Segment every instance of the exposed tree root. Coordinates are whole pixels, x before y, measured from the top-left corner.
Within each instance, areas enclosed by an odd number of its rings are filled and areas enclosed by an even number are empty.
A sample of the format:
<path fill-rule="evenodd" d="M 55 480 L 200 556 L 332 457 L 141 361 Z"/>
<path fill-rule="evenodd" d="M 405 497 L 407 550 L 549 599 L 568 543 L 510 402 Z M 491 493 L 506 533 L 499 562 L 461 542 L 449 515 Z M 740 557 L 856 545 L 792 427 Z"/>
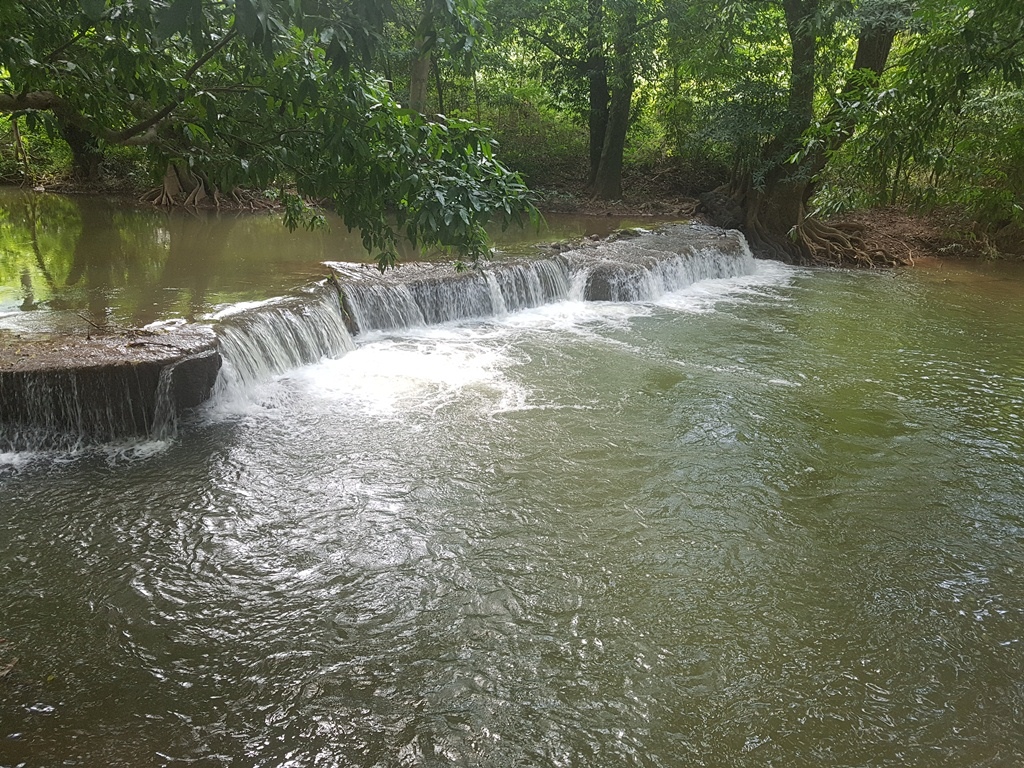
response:
<path fill-rule="evenodd" d="M 162 185 L 144 195 L 144 200 L 158 206 L 169 207 L 180 205 L 187 207 L 196 207 L 211 196 L 211 190 L 216 206 L 220 206 L 220 199 L 219 192 L 203 177 L 172 161 L 167 166 Z"/>
<path fill-rule="evenodd" d="M 832 266 L 857 267 L 888 267 L 912 265 L 913 260 L 910 248 L 901 243 L 904 253 L 897 253 L 885 247 L 867 242 L 858 228 L 847 225 L 831 225 L 814 218 L 805 217 L 795 229 L 794 233 L 796 238 L 807 250 L 813 263 Z"/>
<path fill-rule="evenodd" d="M 753 252 L 761 257 L 779 261 L 789 264 L 806 265 L 810 261 L 800 242 L 783 238 L 771 232 L 757 219 L 751 224 L 742 229 Z"/>

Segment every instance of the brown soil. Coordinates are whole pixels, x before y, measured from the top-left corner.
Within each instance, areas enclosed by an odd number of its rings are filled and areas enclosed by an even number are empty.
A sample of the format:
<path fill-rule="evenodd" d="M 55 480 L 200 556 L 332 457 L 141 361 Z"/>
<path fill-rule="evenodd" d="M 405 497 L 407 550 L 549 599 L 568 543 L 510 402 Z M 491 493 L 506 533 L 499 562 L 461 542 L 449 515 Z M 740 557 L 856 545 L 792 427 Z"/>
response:
<path fill-rule="evenodd" d="M 596 200 L 584 190 L 582 175 L 579 179 L 563 178 L 553 186 L 536 189 L 538 207 L 543 212 L 572 213 L 603 216 L 675 216 L 692 218 L 700 205 L 697 196 L 702 190 L 714 188 L 722 182 L 713 169 L 692 167 L 673 159 L 668 159 L 655 166 L 626 170 L 623 177 L 623 198 L 615 201 Z"/>
<path fill-rule="evenodd" d="M 827 222 L 862 239 L 868 252 L 889 254 L 885 262 L 911 264 L 920 259 L 974 256 L 1012 257 L 1014 252 L 978 238 L 971 231 L 969 223 L 950 211 L 937 211 L 925 214 L 898 208 L 879 208 L 852 212 L 831 219 Z M 703 223 L 709 223 L 702 213 L 700 202 L 695 196 L 652 184 L 646 189 L 627 188 L 621 201 L 601 201 L 588 196 L 581 187 L 574 190 L 541 190 L 537 204 L 541 211 L 603 216 L 677 216 Z"/>
<path fill-rule="evenodd" d="M 878 208 L 844 214 L 828 222 L 845 231 L 854 233 L 862 239 L 870 252 L 884 251 L 895 261 L 912 264 L 923 258 L 961 257 L 973 254 L 987 254 L 987 249 L 964 233 L 961 221 L 949 212 L 937 211 L 930 214 L 919 214 L 896 208 Z"/>

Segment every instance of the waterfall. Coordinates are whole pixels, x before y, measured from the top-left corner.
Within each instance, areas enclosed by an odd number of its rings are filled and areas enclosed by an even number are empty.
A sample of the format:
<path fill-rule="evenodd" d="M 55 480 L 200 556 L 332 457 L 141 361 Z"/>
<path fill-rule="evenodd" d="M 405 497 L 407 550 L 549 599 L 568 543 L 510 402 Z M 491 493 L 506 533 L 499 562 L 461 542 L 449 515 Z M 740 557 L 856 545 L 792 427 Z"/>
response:
<path fill-rule="evenodd" d="M 245 391 L 286 371 L 330 357 L 338 357 L 355 348 L 346 326 L 336 287 L 329 284 L 319 284 L 309 294 L 278 299 L 236 312 L 214 316 L 219 321 L 215 327 L 224 364 L 216 385 L 216 393 Z"/>
<path fill-rule="evenodd" d="M 131 435 L 143 436 L 148 434 L 152 425 L 148 412 L 152 394 L 147 397 L 146 387 L 138 371 L 116 369 L 112 371 L 75 370 L 28 373 L 17 378 L 6 377 L 0 389 L 0 400 L 5 404 L 4 422 L 0 426 L 0 452 L 32 450 L 73 451 L 91 442 L 108 442 Z"/>
<path fill-rule="evenodd" d="M 545 259 L 529 262 L 504 264 L 494 271 L 494 280 L 500 291 L 506 312 L 532 308 L 568 298 L 570 293 L 571 277 L 567 262 L 563 259 Z"/>
<path fill-rule="evenodd" d="M 728 251 L 706 246 L 696 247 L 692 244 L 676 244 L 677 252 L 654 247 L 661 244 L 655 239 L 605 252 L 598 260 L 583 253 L 577 257 L 583 277 L 578 284 L 583 287 L 580 299 L 631 302 L 653 301 L 667 293 L 685 288 L 701 280 L 736 277 L 752 273 L 757 266 L 745 240 L 732 241 L 735 248 Z"/>
<path fill-rule="evenodd" d="M 220 397 L 249 399 L 252 388 L 294 368 L 342 355 L 355 346 L 351 335 L 496 316 L 566 300 L 645 302 L 703 279 L 733 277 L 754 272 L 756 264 L 741 234 L 712 228 L 681 225 L 611 241 L 589 243 L 548 258 L 494 261 L 479 269 L 456 271 L 451 265 L 407 264 L 385 274 L 353 264 L 329 264 L 336 277 L 308 288 L 304 293 L 253 304 L 236 305 L 212 317 L 214 329 L 189 324 L 78 343 L 71 359 L 58 346 L 39 347 L 45 354 L 21 352 L 19 368 L 0 371 L 0 452 L 31 450 L 73 450 L 84 444 L 114 442 L 129 437 L 161 439 L 175 435 L 179 413 L 206 400 L 212 391 Z"/>
<path fill-rule="evenodd" d="M 183 326 L 82 339 L 44 339 L 26 341 L 14 365 L 0 372 L 0 453 L 26 451 L 48 451 L 71 452 L 92 445 L 140 439 L 161 440 L 174 436 L 179 413 L 208 398 L 221 363 L 214 336 L 210 328 Z"/>
<path fill-rule="evenodd" d="M 352 334 L 389 330 L 500 315 L 564 300 L 635 302 L 651 301 L 704 279 L 735 277 L 753 272 L 757 266 L 742 234 L 708 227 L 680 225 L 615 241 L 591 244 L 549 258 L 492 262 L 479 269 L 456 272 L 451 266 L 439 264 L 407 264 L 385 274 L 351 264 L 329 263 L 339 282 Z"/>

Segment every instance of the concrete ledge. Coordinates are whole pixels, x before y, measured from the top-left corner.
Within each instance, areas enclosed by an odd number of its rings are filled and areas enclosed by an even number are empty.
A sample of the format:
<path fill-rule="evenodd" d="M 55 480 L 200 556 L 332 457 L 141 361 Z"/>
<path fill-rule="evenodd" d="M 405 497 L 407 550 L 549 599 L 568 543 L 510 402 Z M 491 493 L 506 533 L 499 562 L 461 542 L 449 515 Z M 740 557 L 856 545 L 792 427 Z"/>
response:
<path fill-rule="evenodd" d="M 221 362 L 216 336 L 210 328 L 185 325 L 118 335 L 103 335 L 90 338 L 27 338 L 0 335 L 0 450 L 20 450 L 45 447 L 65 447 L 82 442 L 104 442 L 135 436 L 161 437 L 160 433 L 182 411 L 200 404 L 210 396 Z"/>

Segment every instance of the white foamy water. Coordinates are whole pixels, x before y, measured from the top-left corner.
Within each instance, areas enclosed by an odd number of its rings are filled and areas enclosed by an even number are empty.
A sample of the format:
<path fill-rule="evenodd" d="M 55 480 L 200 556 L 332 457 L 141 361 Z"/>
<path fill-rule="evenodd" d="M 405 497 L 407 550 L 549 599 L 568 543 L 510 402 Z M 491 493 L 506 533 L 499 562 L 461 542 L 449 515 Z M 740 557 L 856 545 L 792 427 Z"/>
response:
<path fill-rule="evenodd" d="M 661 298 L 655 303 L 560 301 L 495 317 L 363 334 L 355 351 L 285 374 L 288 397 L 308 397 L 373 416 L 398 416 L 409 412 L 429 413 L 472 397 L 483 415 L 509 411 L 561 407 L 551 403 L 535 401 L 528 386 L 516 380 L 515 369 L 523 361 L 522 345 L 545 338 L 556 344 L 565 336 L 600 346 L 630 347 L 629 342 L 616 338 L 636 319 L 650 316 L 657 308 L 690 313 L 710 313 L 718 303 L 747 300 L 788 282 L 797 271 L 784 265 L 758 263 L 759 268 L 753 275 L 700 281 Z M 264 390 L 257 410 L 269 406 L 274 396 L 270 388 Z"/>
<path fill-rule="evenodd" d="M 476 397 L 495 410 L 508 408 L 523 401 L 526 392 L 506 376 L 504 371 L 515 359 L 504 347 L 499 337 L 507 334 L 481 333 L 479 329 L 444 328 L 440 329 L 423 329 L 400 338 L 381 338 L 365 344 L 342 358 L 307 367 L 295 375 L 294 379 L 303 392 L 374 415 L 389 415 L 412 409 L 430 411 L 469 397 Z"/>

